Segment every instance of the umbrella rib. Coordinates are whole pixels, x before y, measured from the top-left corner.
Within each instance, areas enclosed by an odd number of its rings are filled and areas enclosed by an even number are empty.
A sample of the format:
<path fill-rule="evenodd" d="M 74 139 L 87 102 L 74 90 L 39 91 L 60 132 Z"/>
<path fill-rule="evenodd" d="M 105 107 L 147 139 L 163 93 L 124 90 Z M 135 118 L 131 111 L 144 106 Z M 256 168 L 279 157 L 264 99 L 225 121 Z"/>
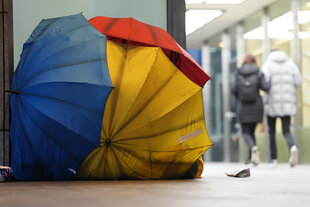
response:
<path fill-rule="evenodd" d="M 154 43 L 154 45 L 158 45 L 157 40 L 155 32 L 154 34 L 153 26 L 146 24 L 145 24 L 149 31 L 153 39 Z"/>
<path fill-rule="evenodd" d="M 50 135 L 49 131 L 46 130 L 39 125 L 36 120 L 32 120 L 35 125 L 49 137 L 51 141 L 52 141 L 63 149 L 66 154 L 67 152 L 67 154 L 72 156 L 72 158 L 73 158 L 77 161 L 79 161 L 79 158 L 78 158 L 73 154 L 68 151 L 62 144 L 56 141 L 53 137 L 53 136 Z M 24 109 L 25 109 L 24 104 L 22 104 Z M 27 110 L 22 110 L 26 113 Z M 28 117 L 31 117 L 30 113 Z M 27 101 L 25 101 L 29 103 L 27 104 L 31 104 Z"/>
<path fill-rule="evenodd" d="M 117 135 L 121 130 L 138 116 L 151 102 L 154 97 L 156 97 L 161 91 L 172 79 L 177 72 L 177 69 L 171 76 L 155 91 L 153 96 L 151 97 L 146 101 L 145 100 L 145 104 L 140 107 L 138 111 L 119 128 L 113 135 L 113 137 L 117 136 Z M 146 84 L 150 74 L 149 72 L 148 75 L 141 88 L 141 89 L 135 99 L 133 103 L 136 101 L 139 96 L 142 92 L 142 90 Z M 128 113 L 130 112 L 134 105 L 135 104 L 132 104 L 127 113 L 125 117 L 127 117 Z"/>
<path fill-rule="evenodd" d="M 97 62 L 106 61 L 106 57 L 102 57 L 100 58 L 96 58 L 92 60 L 80 62 L 75 63 L 71 64 L 66 64 L 49 68 L 45 69 L 43 69 L 39 72 L 33 75 L 33 76 L 23 83 L 22 87 L 24 87 L 33 79 L 39 75 L 44 73 L 55 69 L 59 69 L 70 66 L 79 65 L 90 63 Z M 71 47 L 67 47 L 60 50 L 55 53 L 54 53 L 47 57 L 43 60 L 41 61 L 43 62 L 48 58 L 52 56 L 53 55 L 57 54 L 57 53 L 65 50 L 70 49 L 76 46 L 89 42 L 94 40 L 93 38 L 92 40 L 86 41 L 84 41 L 79 44 L 75 45 Z"/>
<path fill-rule="evenodd" d="M 116 137 L 127 124 L 131 122 L 134 118 L 146 108 L 150 102 L 150 100 L 144 107 L 140 107 L 142 108 L 134 115 L 136 116 L 126 122 L 126 124 L 125 124 L 115 133 L 114 137 Z M 159 119 L 164 116 L 168 114 L 176 109 L 181 106 L 184 102 L 180 104 L 171 110 L 156 119 L 151 122 L 153 122 L 158 119 Z M 140 127 L 129 132 L 127 133 L 130 133 L 142 128 L 143 127 L 148 124 L 150 123 L 146 123 Z M 187 100 L 191 98 L 201 91 L 200 89 L 199 91 L 186 99 Z M 167 85 L 168 83 L 172 78 L 172 77 L 164 84 Z M 159 94 L 160 90 L 158 90 L 156 94 L 157 95 Z"/>
<path fill-rule="evenodd" d="M 46 171 L 44 169 L 44 167 L 42 167 L 40 163 L 36 158 L 37 157 L 33 156 L 33 160 L 35 161 L 37 167 L 41 169 L 40 171 L 42 172 Z M 39 150 L 35 150 L 39 155 L 40 153 L 40 156 L 44 157 L 45 160 L 48 160 L 44 153 L 40 152 Z M 32 145 L 28 137 L 29 136 L 25 136 L 28 143 L 31 148 L 31 151 L 34 151 L 32 147 Z M 68 152 L 67 151 L 67 150 L 63 148 L 66 153 L 68 153 L 68 155 L 71 155 L 73 159 L 76 159 L 76 157 Z M 39 127 L 42 131 L 47 132 L 41 128 L 34 120 L 33 123 Z M 27 133 L 27 132 L 22 124 L 21 125 L 21 126 L 23 130 L 25 133 L 26 135 Z M 63 174 L 59 171 L 60 170 L 54 169 L 57 170 L 57 171 L 59 175 Z M 56 140 L 51 139 L 54 143 L 58 143 L 54 141 Z M 23 103 L 21 106 L 21 107 L 25 108 Z M 57 176 L 57 174 L 53 174 L 53 176 Z M 48 134 L 47 133 L 48 137 L 52 137 Z M 27 110 L 23 110 L 24 112 Z M 27 117 L 31 117 L 30 115 Z M 23 114 L 22 112 L 21 114 Z M 61 146 L 60 144 L 59 146 Z"/>
<path fill-rule="evenodd" d="M 22 75 L 24 71 L 25 60 L 26 62 L 28 55 L 29 57 L 30 51 L 31 51 L 33 46 L 35 45 L 31 44 L 31 48 L 30 46 L 26 53 L 21 67 L 20 68 L 19 78 L 17 79 L 21 79 Z M 53 23 L 57 22 L 58 19 L 54 19 L 56 20 L 49 22 L 51 23 L 47 25 L 36 38 L 32 41 L 31 42 L 31 43 L 38 39 L 40 37 L 41 37 L 42 34 L 48 29 L 49 25 L 53 24 Z"/>
<path fill-rule="evenodd" d="M 62 48 L 62 49 L 55 52 L 46 57 L 35 65 L 32 65 L 33 60 L 32 62 L 27 63 L 27 65 L 31 65 L 31 67 L 35 67 L 39 64 L 46 61 L 46 59 L 54 55 L 67 49 L 73 48 L 73 47 L 93 41 L 101 38 L 105 38 L 104 36 L 100 36 L 100 37 L 95 36 L 94 39 L 90 39 L 85 41 L 83 41 L 78 44 L 68 47 Z M 35 54 L 35 55 L 45 48 L 47 47 L 55 41 L 61 38 L 66 37 L 64 36 L 72 32 L 75 32 L 76 30 L 83 29 L 83 28 L 88 26 L 91 27 L 91 25 L 83 25 L 83 26 L 75 28 L 74 29 L 67 32 L 61 35 L 52 41 L 48 44 L 44 45 L 44 47 L 41 47 Z M 23 69 L 24 67 L 26 65 L 23 65 Z M 25 85 L 25 84 L 26 83 L 22 84 Z M 43 70 L 42 72 L 44 72 Z"/>
<path fill-rule="evenodd" d="M 63 65 L 51 68 L 45 70 L 40 72 L 33 76 L 25 82 L 23 87 L 25 88 L 29 82 L 37 76 L 49 71 L 58 69 L 62 69 L 66 67 L 77 65 L 87 64 L 90 63 L 96 62 L 100 62 L 106 59 L 94 59 L 96 60 L 92 60 L 85 62 L 83 62 L 72 64 Z M 102 84 L 108 86 L 110 86 L 111 88 L 111 86 L 107 84 Z"/>
<path fill-rule="evenodd" d="M 119 20 L 115 18 L 112 18 L 110 22 L 106 25 L 105 25 L 104 29 L 102 33 L 104 34 L 108 33 L 106 32 L 109 31 L 109 30 L 115 23 L 116 22 Z"/>
<path fill-rule="evenodd" d="M 190 151 L 204 148 L 209 147 L 212 145 L 206 145 L 202 146 L 188 149 L 170 150 L 149 150 L 151 149 L 144 150 L 142 151 L 151 152 L 149 153 L 158 152 L 171 152 L 186 151 Z M 140 157 L 134 156 L 127 150 L 123 147 L 114 145 L 116 149 L 117 147 L 121 153 L 122 152 L 124 154 L 126 153 L 136 158 L 137 159 L 144 160 Z M 125 164 L 128 168 L 138 175 L 146 179 L 149 179 L 153 177 L 151 177 L 145 176 L 139 173 L 127 164 L 127 163 L 120 160 L 120 162 Z M 127 147 L 129 146 L 127 145 L 126 145 Z M 150 157 L 147 158 L 150 159 Z M 147 160 L 146 163 L 148 162 Z"/>
<path fill-rule="evenodd" d="M 98 147 L 96 148 L 91 152 L 90 153 L 83 161 L 81 165 L 80 165 L 78 170 L 77 171 L 77 177 L 81 177 L 85 178 L 85 170 L 84 169 L 86 168 L 88 173 L 88 176 L 89 177 L 90 177 L 89 175 L 93 173 L 92 172 L 96 171 L 96 169 L 94 168 L 89 167 L 88 161 L 91 160 L 96 157 L 98 152 L 94 153 L 95 149 L 102 150 Z M 84 175 L 84 177 L 82 176 L 81 175 L 81 174 Z M 87 168 L 85 167 L 86 164 Z M 81 172 L 82 169 L 82 174 Z"/>
<path fill-rule="evenodd" d="M 28 136 L 28 133 L 25 128 L 23 124 L 20 124 L 21 127 L 25 138 L 25 140 L 28 144 L 30 148 L 32 155 L 32 157 L 34 161 L 38 168 L 42 169 L 42 168 L 39 162 L 34 155 L 34 151 L 31 143 Z M 24 108 L 21 101 L 16 100 L 19 102 L 20 102 L 20 106 L 23 108 Z M 22 114 L 22 113 L 18 113 L 20 117 Z"/>
<path fill-rule="evenodd" d="M 70 105 L 75 106 L 84 110 L 92 111 L 94 112 L 98 112 L 98 110 L 93 109 L 85 107 L 80 105 L 75 102 L 66 101 L 61 99 L 45 95 L 40 95 L 28 93 L 24 93 L 24 92 L 21 94 L 28 96 L 38 97 L 48 99 L 53 100 L 66 104 Z M 36 86 L 42 85 L 44 84 L 39 84 Z M 57 83 L 61 83 L 63 82 L 59 82 Z M 86 84 L 88 83 L 84 83 L 82 84 Z M 31 102 L 30 104 L 32 105 Z"/>
<path fill-rule="evenodd" d="M 31 46 L 27 52 L 27 56 L 25 57 L 25 61 L 26 60 L 28 56 L 30 51 L 31 51 L 34 46 L 34 44 L 37 40 L 38 39 L 45 33 L 48 28 L 49 30 L 49 26 L 55 23 L 60 20 L 62 19 L 60 18 L 55 18 L 54 21 L 50 22 L 41 32 L 37 37 L 30 42 L 28 43 L 32 43 Z M 87 24 L 77 27 L 73 28 L 73 29 L 66 32 L 61 35 L 60 35 L 55 39 L 53 40 L 61 39 L 59 38 L 63 37 L 73 31 L 78 30 L 87 26 L 93 28 L 85 18 L 86 21 L 84 22 Z M 72 20 L 73 19 L 69 19 L 66 23 L 61 26 L 63 27 L 67 24 L 71 22 Z M 37 50 L 36 54 L 40 52 L 44 47 L 43 47 L 38 51 Z M 50 44 L 46 44 L 43 46 L 47 46 Z M 23 64 L 22 68 L 24 68 L 25 65 Z"/>
<path fill-rule="evenodd" d="M 42 95 L 35 95 L 24 93 L 25 95 L 34 96 L 42 98 L 44 98 L 57 101 L 68 105 L 74 106 L 80 109 L 98 113 L 98 110 L 93 109 L 78 105 L 78 104 L 71 102 L 66 101 L 52 97 L 50 97 Z M 42 113 L 46 116 L 52 119 L 51 117 L 44 113 Z M 31 105 L 35 108 L 36 108 L 34 105 L 28 102 Z"/>
<path fill-rule="evenodd" d="M 177 131 L 186 127 L 190 126 L 199 122 L 205 119 L 203 118 L 205 117 L 199 117 L 199 118 L 195 120 L 190 122 L 190 123 L 182 125 L 183 126 L 176 127 L 172 129 L 169 129 L 165 131 L 162 131 L 158 133 L 147 136 L 141 137 L 128 138 L 122 139 L 116 139 L 115 142 L 121 142 L 131 140 L 135 140 L 151 138 L 155 138 L 157 136 L 163 135 L 170 132 Z M 142 127 L 137 129 L 133 131 L 131 132 L 133 132 L 142 128 L 143 126 Z M 130 131 L 129 133 L 131 133 Z"/>
<path fill-rule="evenodd" d="M 104 165 L 103 170 L 104 172 L 102 173 L 106 175 L 107 173 L 106 174 L 107 168 L 107 157 L 109 148 L 105 146 L 104 147 L 105 149 L 99 163 L 101 163 L 101 166 L 103 162 L 103 167 Z"/>
<path fill-rule="evenodd" d="M 137 148 L 141 151 L 152 152 L 173 152 L 186 151 L 190 151 L 204 148 L 213 146 L 213 144 L 207 144 L 209 145 L 204 145 L 202 146 L 189 148 L 173 150 L 155 150 Z M 126 144 L 124 144 L 127 148 L 128 146 L 127 142 Z M 119 146 L 117 146 L 120 148 L 123 148 Z M 135 144 L 134 146 L 136 146 Z"/>
<path fill-rule="evenodd" d="M 111 107 L 112 105 L 110 112 L 110 117 L 112 117 L 112 118 L 108 134 L 112 137 L 111 135 L 115 128 L 115 124 L 116 125 L 114 122 L 116 118 L 118 118 L 113 115 L 115 115 L 116 107 L 118 100 L 119 89 L 121 84 L 122 84 L 122 79 L 125 68 L 124 65 L 125 65 L 125 61 L 122 61 L 122 65 L 120 67 L 120 72 L 118 76 L 118 80 L 115 82 L 120 84 L 117 86 L 115 85 L 114 91 L 115 95 L 113 96 L 111 96 Z M 127 58 L 128 52 L 126 48 L 123 60 L 126 60 Z M 113 124 L 114 123 L 114 126 Z"/>
<path fill-rule="evenodd" d="M 133 172 L 142 177 L 146 179 L 150 178 L 139 173 L 130 166 L 125 162 L 120 160 L 120 162 L 124 164 Z M 130 153 L 124 148 L 117 146 L 115 146 L 115 148 L 119 148 L 122 153 L 124 154 L 128 154 L 132 156 L 133 157 L 137 157 L 135 156 L 134 156 Z"/>
<path fill-rule="evenodd" d="M 107 134 L 105 130 L 105 128 L 102 120 L 102 126 L 101 131 L 103 134 L 103 136 L 100 135 L 100 143 L 102 139 L 108 138 Z"/>
<path fill-rule="evenodd" d="M 195 73 L 191 72 L 193 71 L 188 69 L 187 68 L 189 68 L 187 66 L 189 65 L 185 64 L 187 63 L 183 61 L 184 65 L 186 65 L 186 68 L 188 70 L 185 70 L 191 74 L 191 77 L 196 81 L 190 80 L 192 81 L 196 84 L 200 86 L 201 82 L 197 79 L 196 75 L 193 74 Z M 181 65 L 180 63 L 180 70 L 184 73 L 182 70 Z M 184 57 L 185 58 L 187 59 L 184 55 L 182 54 Z"/>
<path fill-rule="evenodd" d="M 88 26 L 91 27 L 91 25 L 90 25 L 84 24 L 86 25 L 81 25 L 83 26 L 76 27 L 71 30 L 70 30 L 65 33 L 64 33 L 51 41 L 48 43 L 43 45 L 45 46 L 41 47 L 40 46 L 40 50 L 39 48 L 34 55 L 38 54 L 39 53 L 44 49 L 47 47 L 49 47 L 52 43 L 53 45 L 53 42 L 64 37 L 70 33 L 78 30 Z M 45 59 L 40 62 L 44 62 L 46 59 L 47 58 L 55 54 L 55 53 L 52 54 L 44 58 Z M 56 52 L 56 53 L 65 50 L 63 49 L 71 48 L 69 47 L 65 48 L 64 48 L 61 50 Z M 26 64 L 31 65 L 32 65 L 33 68 L 32 62 L 34 61 L 32 61 Z M 35 43 L 37 39 L 37 37 L 35 40 L 30 43 L 34 43 Z M 35 44 L 33 44 L 32 45 L 31 49 L 34 45 Z M 93 40 L 92 38 L 91 40 L 87 40 L 89 41 Z M 98 38 L 97 36 L 94 38 Z M 87 41 L 84 41 L 81 43 L 85 42 Z M 23 67 L 24 69 L 24 64 Z M 78 43 L 77 45 L 79 45 Z"/>
<path fill-rule="evenodd" d="M 111 147 L 111 150 L 114 155 L 115 159 L 118 163 L 118 164 L 114 166 L 118 166 L 119 172 L 124 172 L 124 170 L 121 164 L 121 162 L 119 158 L 116 153 L 116 151 L 117 147 L 113 147 L 115 146 Z"/>
<path fill-rule="evenodd" d="M 150 177 L 153 178 L 153 168 L 152 155 L 152 151 L 150 151 L 149 154 L 148 158 L 146 162 L 146 169 L 144 170 L 147 170 L 147 166 L 150 165 Z"/>

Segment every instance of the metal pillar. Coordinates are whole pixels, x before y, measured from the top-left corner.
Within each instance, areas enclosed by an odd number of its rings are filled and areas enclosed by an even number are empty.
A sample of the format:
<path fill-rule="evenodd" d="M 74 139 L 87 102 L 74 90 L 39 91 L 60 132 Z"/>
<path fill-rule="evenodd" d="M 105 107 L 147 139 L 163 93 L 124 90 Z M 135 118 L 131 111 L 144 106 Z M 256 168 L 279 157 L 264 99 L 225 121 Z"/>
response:
<path fill-rule="evenodd" d="M 230 63 L 231 53 L 230 36 L 229 34 L 226 30 L 222 35 L 222 41 L 223 45 L 222 50 L 222 81 L 222 89 L 223 101 L 224 123 L 224 145 L 223 150 L 224 148 L 224 162 L 229 162 L 230 160 L 231 130 L 231 121 L 230 100 L 230 77 L 229 79 L 230 71 Z"/>
<path fill-rule="evenodd" d="M 211 83 L 209 82 L 207 82 L 203 88 L 202 92 L 203 98 L 204 113 L 206 126 L 207 130 L 209 130 L 211 125 L 211 115 L 210 117 L 211 111 Z M 210 47 L 208 44 L 204 43 L 201 49 L 201 53 L 202 67 L 206 73 L 210 75 L 211 73 L 211 62 L 210 51 Z M 212 148 L 211 148 L 205 153 L 204 158 L 208 161 L 212 160 Z"/>
<path fill-rule="evenodd" d="M 179 45 L 186 49 L 186 43 L 185 24 L 185 0 L 167 0 L 167 30 L 173 38 L 177 41 Z"/>
<path fill-rule="evenodd" d="M 241 67 L 241 64 L 246 52 L 245 45 L 245 41 L 243 37 L 244 29 L 242 25 L 240 24 L 238 24 L 236 28 L 236 38 L 237 60 L 237 67 Z"/>
<path fill-rule="evenodd" d="M 300 41 L 298 36 L 299 30 L 298 16 L 299 6 L 299 0 L 292 0 L 291 3 L 291 10 L 293 14 L 293 35 L 291 52 L 293 60 L 300 70 Z M 301 103 L 302 103 L 300 90 L 301 89 L 297 90 L 297 100 L 296 98 L 297 104 L 297 112 L 295 116 L 294 123 L 294 139 L 297 145 L 299 145 L 299 140 L 301 124 Z"/>
<path fill-rule="evenodd" d="M 263 9 L 262 21 L 262 25 L 264 32 L 264 37 L 262 41 L 263 53 L 262 58 L 263 64 L 266 61 L 268 56 L 270 52 L 270 41 L 268 33 L 269 33 L 268 24 L 270 20 L 269 14 L 269 10 L 267 7 Z"/>
<path fill-rule="evenodd" d="M 238 24 L 236 28 L 236 50 L 237 60 L 237 67 L 241 67 L 241 64 L 246 52 L 245 45 L 245 41 L 243 37 L 244 29 L 242 25 L 240 24 Z M 245 147 L 245 143 L 242 139 L 241 127 L 239 123 L 238 130 L 238 135 L 237 135 L 239 139 L 238 144 L 238 161 L 240 162 L 244 162 L 243 158 L 245 157 L 245 153 L 244 151 Z"/>
<path fill-rule="evenodd" d="M 269 33 L 268 24 L 270 20 L 269 11 L 269 10 L 267 7 L 263 9 L 262 21 L 262 25 L 264 32 L 264 36 L 262 41 L 263 53 L 262 58 L 262 62 L 265 63 L 270 52 L 270 44 Z M 267 161 L 270 159 L 270 146 L 268 128 L 267 121 L 265 116 L 264 115 L 263 123 L 265 130 L 265 154 Z"/>

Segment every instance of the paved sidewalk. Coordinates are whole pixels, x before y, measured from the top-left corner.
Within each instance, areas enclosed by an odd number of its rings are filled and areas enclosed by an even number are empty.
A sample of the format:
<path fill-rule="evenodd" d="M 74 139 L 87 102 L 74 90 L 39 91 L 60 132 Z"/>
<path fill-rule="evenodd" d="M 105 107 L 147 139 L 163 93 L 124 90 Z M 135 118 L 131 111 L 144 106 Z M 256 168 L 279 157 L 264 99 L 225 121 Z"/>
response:
<path fill-rule="evenodd" d="M 239 168 L 246 167 L 242 164 L 214 163 L 206 163 L 205 170 L 202 179 L 185 180 L 164 180 L 142 181 L 84 181 L 62 182 L 24 182 L 0 183 L 0 206 L 7 207 L 16 206 L 35 207 L 33 206 L 46 207 L 56 206 L 75 207 L 86 206 L 90 207 L 94 206 L 141 207 L 155 207 L 175 206 L 179 207 L 188 206 L 192 207 L 201 206 L 205 207 L 209 206 L 220 207 L 224 206 L 231 207 L 249 207 L 262 206 L 266 207 L 273 206 L 273 207 L 280 206 L 306 207 L 310 206 L 310 165 L 299 165 L 294 168 L 289 168 L 288 164 L 279 164 L 276 168 L 272 168 L 266 164 L 262 164 L 257 167 L 251 169 L 251 177 L 245 178 L 234 178 L 226 176 L 223 172 Z"/>

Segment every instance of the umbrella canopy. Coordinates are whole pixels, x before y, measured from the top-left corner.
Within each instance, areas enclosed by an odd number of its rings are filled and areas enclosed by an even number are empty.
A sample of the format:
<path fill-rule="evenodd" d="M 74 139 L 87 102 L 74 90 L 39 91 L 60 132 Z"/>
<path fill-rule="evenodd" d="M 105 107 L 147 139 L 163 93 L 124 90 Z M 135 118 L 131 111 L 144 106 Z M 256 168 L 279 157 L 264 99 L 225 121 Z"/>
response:
<path fill-rule="evenodd" d="M 119 179 L 153 179 L 182 178 L 198 159 L 212 144 L 208 136 L 205 126 L 202 99 L 202 88 L 190 80 L 176 67 L 159 47 L 146 47 L 120 43 L 107 40 L 107 57 L 111 79 L 114 87 L 107 102 L 104 114 L 100 140 L 100 144 L 86 159 L 77 173 L 78 178 Z"/>
<path fill-rule="evenodd" d="M 130 44 L 148 46 L 157 46 L 161 48 L 164 52 L 177 67 L 192 81 L 201 87 L 205 86 L 204 85 L 210 78 L 203 70 L 200 66 L 183 48 L 179 46 L 171 36 L 164 30 L 158 27 L 146 24 L 139 21 L 133 18 L 111 18 L 102 16 L 98 16 L 91 19 L 89 21 L 96 29 L 106 35 L 110 39 L 123 43 Z"/>
<path fill-rule="evenodd" d="M 15 177 L 19 179 L 71 179 L 75 173 L 89 153 L 99 145 L 102 120 L 106 101 L 112 89 L 112 83 L 109 75 L 106 57 L 106 37 L 95 29 L 81 14 L 64 17 L 44 20 L 38 25 L 24 45 L 19 64 L 13 76 L 11 101 L 12 115 L 11 133 L 12 149 L 12 165 Z"/>

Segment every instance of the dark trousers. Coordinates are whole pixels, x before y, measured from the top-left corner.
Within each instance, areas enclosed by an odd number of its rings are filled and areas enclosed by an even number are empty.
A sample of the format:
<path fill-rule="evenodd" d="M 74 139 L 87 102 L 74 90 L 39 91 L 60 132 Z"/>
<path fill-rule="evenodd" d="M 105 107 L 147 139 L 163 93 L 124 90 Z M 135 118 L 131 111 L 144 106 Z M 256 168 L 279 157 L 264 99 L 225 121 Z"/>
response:
<path fill-rule="evenodd" d="M 289 150 L 294 144 L 294 140 L 293 142 L 292 136 L 290 132 L 290 116 L 277 117 L 273 117 L 267 116 L 268 127 L 269 129 L 269 133 L 270 147 L 271 159 L 277 159 L 277 148 L 275 136 L 275 130 L 276 120 L 277 118 L 281 118 L 282 126 L 282 131 L 284 137 L 285 137 Z"/>
<path fill-rule="evenodd" d="M 241 123 L 242 131 L 242 135 L 244 140 L 249 148 L 249 161 L 251 158 L 251 148 L 255 146 L 256 144 L 255 131 L 257 123 L 255 122 L 251 122 L 253 123 Z"/>

